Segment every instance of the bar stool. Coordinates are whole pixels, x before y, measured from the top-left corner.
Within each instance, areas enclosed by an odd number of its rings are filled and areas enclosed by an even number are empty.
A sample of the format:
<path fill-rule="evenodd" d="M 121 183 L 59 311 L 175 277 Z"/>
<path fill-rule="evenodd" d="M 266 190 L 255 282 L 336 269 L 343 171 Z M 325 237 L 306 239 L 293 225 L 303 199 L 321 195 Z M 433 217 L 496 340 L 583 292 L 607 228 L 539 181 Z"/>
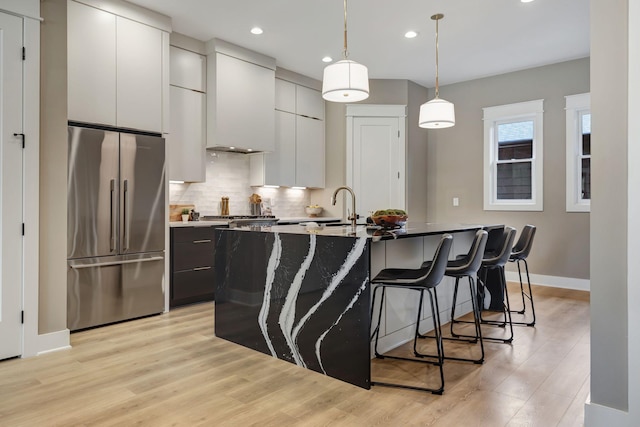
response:
<path fill-rule="evenodd" d="M 434 255 L 432 263 L 427 268 L 413 269 L 383 269 L 376 277 L 371 280 L 372 284 L 378 285 L 373 292 L 372 309 L 375 305 L 376 296 L 379 290 L 382 290 L 380 309 L 378 315 L 378 323 L 371 338 L 375 338 L 374 352 L 376 357 L 380 359 L 389 358 L 431 364 L 439 367 L 440 385 L 435 388 L 428 388 L 401 384 L 371 381 L 371 385 L 381 385 L 430 392 L 434 394 L 442 394 L 444 390 L 444 376 L 443 369 L 444 353 L 442 343 L 442 339 L 440 317 L 435 305 L 433 292 L 444 276 L 453 237 L 449 234 L 444 234 L 441 239 Z M 414 354 L 417 358 L 384 355 L 378 352 L 378 341 L 382 311 L 384 304 L 385 292 L 388 287 L 414 290 L 420 293 L 418 301 L 418 314 L 414 339 Z M 437 360 L 433 361 L 420 359 L 427 356 L 419 353 L 416 348 L 416 341 L 418 334 L 419 321 L 422 313 L 423 297 L 426 290 L 430 300 L 437 345 Z"/>
<path fill-rule="evenodd" d="M 480 313 L 482 310 L 481 306 L 486 290 L 485 284 L 489 269 L 498 269 L 498 273 L 500 289 L 502 296 L 502 302 L 501 306 L 505 321 L 484 320 L 480 314 L 480 323 L 485 324 L 504 327 L 508 324 L 510 328 L 510 337 L 506 339 L 502 338 L 483 336 L 483 340 L 498 341 L 498 342 L 511 343 L 513 339 L 513 331 L 511 319 L 511 313 L 506 285 L 506 281 L 504 273 L 504 266 L 510 256 L 516 232 L 514 228 L 510 227 L 505 227 L 496 252 L 486 253 L 482 261 L 478 275 L 479 287 L 480 291 L 477 303 Z M 455 310 L 457 295 L 454 291 L 452 311 L 451 330 L 451 337 L 471 339 L 476 338 L 472 335 L 466 335 L 455 332 L 454 328 L 454 324 L 465 323 L 476 323 L 469 321 L 455 319 Z"/>
<path fill-rule="evenodd" d="M 485 249 L 488 239 L 488 233 L 484 230 L 478 230 L 475 235 L 468 253 L 448 262 L 445 272 L 445 276 L 456 278 L 454 288 L 453 305 L 451 309 L 451 319 L 455 319 L 455 303 L 457 299 L 460 278 L 468 277 L 474 321 L 469 323 L 475 323 L 475 329 L 476 335 L 462 336 L 453 334 L 453 322 L 450 323 L 452 337 L 442 337 L 446 340 L 463 341 L 471 343 L 480 343 L 480 358 L 475 359 L 446 356 L 444 358 L 450 360 L 472 362 L 478 364 L 483 364 L 485 355 L 481 327 L 481 309 L 478 297 L 478 291 L 477 275 L 481 265 Z M 419 334 L 419 338 L 435 338 L 432 336 Z M 421 267 L 427 267 L 432 261 L 426 261 Z M 436 309 L 439 310 L 438 303 L 436 297 Z"/>
<path fill-rule="evenodd" d="M 504 317 L 504 321 L 484 320 L 483 318 L 481 323 L 505 328 L 508 323 L 510 331 L 510 337 L 506 339 L 502 338 L 484 336 L 484 339 L 507 343 L 513 342 L 513 325 L 511 317 L 511 312 L 504 268 L 511 254 L 516 233 L 515 227 L 505 227 L 503 235 L 502 244 L 499 251 L 493 255 L 483 259 L 480 272 L 484 279 L 482 283 L 485 283 L 489 270 L 497 269 L 502 298 L 502 310 Z M 482 300 L 484 298 L 484 293 L 487 287 L 483 287 L 481 293 Z"/>
<path fill-rule="evenodd" d="M 535 326 L 536 318 L 534 303 L 528 268 L 527 258 L 530 253 L 536 231 L 536 227 L 532 225 L 526 225 L 522 230 L 516 245 L 515 245 L 508 261 L 517 263 L 522 299 L 522 310 L 512 310 L 513 313 L 524 315 L 526 310 L 525 297 L 530 301 L 532 316 L 532 322 L 513 322 L 514 325 L 524 325 L 532 327 Z M 524 290 L 520 264 L 522 261 L 525 267 L 528 285 L 528 293 Z"/>

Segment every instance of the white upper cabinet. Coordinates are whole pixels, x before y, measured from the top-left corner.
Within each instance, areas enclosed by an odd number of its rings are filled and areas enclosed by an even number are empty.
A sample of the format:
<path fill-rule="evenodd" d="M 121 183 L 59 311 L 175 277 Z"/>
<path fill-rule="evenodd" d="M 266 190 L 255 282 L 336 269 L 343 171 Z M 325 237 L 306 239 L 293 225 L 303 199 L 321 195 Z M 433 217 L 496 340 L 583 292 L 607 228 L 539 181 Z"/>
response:
<path fill-rule="evenodd" d="M 275 59 L 218 39 L 213 39 L 207 43 L 207 148 L 234 147 L 239 150 L 249 151 L 272 152 L 275 148 L 275 120 L 274 116 L 275 98 Z"/>
<path fill-rule="evenodd" d="M 257 154 L 251 156 L 250 163 L 250 186 L 273 185 L 291 187 L 296 185 L 296 177 L 295 173 L 296 169 L 296 116 L 291 113 L 275 110 L 275 136 L 276 146 L 274 152 Z"/>
<path fill-rule="evenodd" d="M 296 114 L 296 84 L 280 79 L 276 79 L 275 82 L 276 83 L 275 90 L 275 109 L 281 111 L 292 113 Z"/>
<path fill-rule="evenodd" d="M 323 188 L 325 185 L 325 141 L 324 137 L 325 133 L 325 122 L 320 120 L 315 119 L 302 116 L 296 116 L 296 159 L 295 166 L 296 186 L 305 187 Z"/>
<path fill-rule="evenodd" d="M 163 52 L 168 41 L 166 31 L 102 10 L 69 0 L 67 29 L 68 51 L 68 120 L 158 132 L 163 132 L 164 90 L 168 90 L 168 81 L 164 75 L 164 62 L 169 60 Z"/>
<path fill-rule="evenodd" d="M 116 126 L 116 16 L 106 12 L 81 4 L 71 1 L 68 5 L 68 116 L 70 120 Z"/>
<path fill-rule="evenodd" d="M 168 167 L 169 179 L 173 181 L 202 182 L 206 181 L 206 95 L 204 91 L 206 86 L 206 57 L 197 53 L 174 46 L 170 46 L 170 88 L 171 122 L 170 133 L 167 139 L 169 148 Z"/>
<path fill-rule="evenodd" d="M 130 128 L 161 132 L 162 128 L 162 31 L 121 17 L 117 17 L 117 42 L 116 47 L 117 69 L 116 75 L 117 81 L 117 93 L 116 122 L 118 127 Z"/>
<path fill-rule="evenodd" d="M 321 120 L 324 120 L 325 114 L 325 104 L 323 98 L 320 96 L 318 91 L 300 85 L 296 85 L 296 114 Z"/>
<path fill-rule="evenodd" d="M 205 158 L 205 107 L 206 101 L 204 93 L 175 86 L 171 86 L 171 132 L 168 136 L 169 155 L 168 159 L 170 180 L 192 182 L 204 182 L 206 178 Z"/>
<path fill-rule="evenodd" d="M 208 142 L 209 146 L 233 147 L 258 151 L 273 151 L 275 147 L 274 122 L 275 88 L 275 74 L 274 70 L 221 53 L 216 53 L 215 87 L 215 122 L 214 137 Z"/>
<path fill-rule="evenodd" d="M 170 46 L 170 84 L 176 86 L 201 92 L 205 92 L 206 60 L 205 56 L 178 47 Z"/>
<path fill-rule="evenodd" d="M 276 79 L 275 144 L 275 152 L 253 155 L 251 159 L 250 185 L 254 186 L 267 185 L 275 185 L 289 187 L 300 187 L 323 188 L 325 184 L 325 139 L 324 102 L 319 91 L 281 79 Z"/>

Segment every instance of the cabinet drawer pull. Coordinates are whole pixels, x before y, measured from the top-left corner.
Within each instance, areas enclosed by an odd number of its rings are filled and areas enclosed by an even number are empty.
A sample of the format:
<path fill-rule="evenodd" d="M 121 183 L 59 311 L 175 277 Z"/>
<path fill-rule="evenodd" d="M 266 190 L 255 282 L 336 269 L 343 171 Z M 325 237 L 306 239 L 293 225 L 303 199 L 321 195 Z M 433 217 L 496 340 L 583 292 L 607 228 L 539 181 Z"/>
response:
<path fill-rule="evenodd" d="M 212 269 L 210 268 L 212 267 L 208 266 L 206 267 L 198 267 L 193 269 L 193 271 L 200 271 Z"/>
<path fill-rule="evenodd" d="M 201 243 L 210 243 L 211 241 L 211 239 L 204 239 L 200 240 L 194 240 L 193 242 L 194 244 Z"/>

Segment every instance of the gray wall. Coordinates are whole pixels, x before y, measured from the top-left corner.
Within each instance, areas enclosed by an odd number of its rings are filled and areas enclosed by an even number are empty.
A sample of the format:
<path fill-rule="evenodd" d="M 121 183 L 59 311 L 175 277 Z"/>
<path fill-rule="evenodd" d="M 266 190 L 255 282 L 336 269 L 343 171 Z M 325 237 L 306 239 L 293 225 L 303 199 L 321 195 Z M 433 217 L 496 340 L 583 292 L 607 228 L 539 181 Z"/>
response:
<path fill-rule="evenodd" d="M 66 45 L 67 29 L 67 0 L 41 0 L 41 15 L 44 19 L 41 25 L 41 71 L 40 130 L 40 213 L 39 296 L 39 335 L 67 329 L 66 313 L 67 295 L 66 271 L 67 211 L 67 53 Z"/>
<path fill-rule="evenodd" d="M 426 213 L 427 199 L 425 191 L 425 183 L 427 179 L 426 161 L 427 149 L 426 141 L 427 135 L 426 131 L 417 127 L 419 108 L 422 103 L 426 102 L 428 93 L 427 89 L 407 80 L 382 80 L 370 79 L 370 97 L 358 104 L 374 104 L 407 105 L 408 114 L 406 131 L 407 141 L 407 209 L 412 219 L 417 220 L 426 220 Z M 344 208 L 341 196 L 335 206 L 331 206 L 329 200 L 335 188 L 346 184 L 346 109 L 345 104 L 326 102 L 325 107 L 326 171 L 325 190 L 311 190 L 311 203 L 321 204 L 325 209 L 324 216 L 344 216 Z"/>
<path fill-rule="evenodd" d="M 591 47 L 592 63 L 591 68 L 592 82 L 591 86 L 593 161 L 591 232 L 595 243 L 591 248 L 591 401 L 599 405 L 625 410 L 629 409 L 628 392 L 627 287 L 630 279 L 627 274 L 628 203 L 627 199 L 628 181 L 627 169 L 628 153 L 627 114 L 628 82 L 628 66 L 627 57 L 628 39 L 627 14 L 628 0 L 591 0 Z"/>
<path fill-rule="evenodd" d="M 526 223 L 538 226 L 534 247 L 529 262 L 532 274 L 589 279 L 589 213 L 567 213 L 565 207 L 565 95 L 589 92 L 589 58 L 576 60 L 440 87 L 441 97 L 454 103 L 456 110 L 456 125 L 452 128 L 429 131 L 426 191 L 428 199 L 427 218 L 432 222 L 505 223 L 520 230 Z M 483 107 L 527 101 L 544 98 L 544 212 L 483 211 Z M 452 197 L 459 197 L 459 207 L 452 207 Z"/>

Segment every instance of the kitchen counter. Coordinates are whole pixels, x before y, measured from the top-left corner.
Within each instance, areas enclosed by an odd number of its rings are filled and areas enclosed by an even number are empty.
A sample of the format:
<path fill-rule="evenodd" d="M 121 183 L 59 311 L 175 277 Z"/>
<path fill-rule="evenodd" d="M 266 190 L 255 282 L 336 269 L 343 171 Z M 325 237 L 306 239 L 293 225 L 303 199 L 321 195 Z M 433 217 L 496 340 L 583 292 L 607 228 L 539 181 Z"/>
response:
<path fill-rule="evenodd" d="M 338 217 L 320 217 L 316 218 L 304 217 L 287 217 L 283 218 L 279 218 L 279 224 L 282 223 L 288 225 L 296 225 L 300 223 L 307 222 L 325 223 L 338 222 L 342 221 L 342 219 Z M 228 225 L 228 221 L 206 220 L 201 220 L 197 221 L 188 221 L 186 224 L 181 221 L 170 221 L 170 227 L 192 227 L 215 226 L 224 226 Z"/>
<path fill-rule="evenodd" d="M 475 224 L 448 224 L 413 222 L 408 222 L 404 227 L 390 230 L 362 225 L 357 226 L 355 232 L 350 225 L 344 225 L 336 226 L 319 224 L 319 227 L 307 227 L 300 224 L 292 225 L 279 225 L 268 227 L 239 227 L 235 230 L 246 231 L 276 233 L 328 236 L 358 238 L 368 238 L 374 241 L 435 235 L 446 233 L 456 233 L 476 230 L 486 226 Z"/>
<path fill-rule="evenodd" d="M 431 258 L 443 233 L 454 233 L 452 255 L 467 252 L 475 233 L 483 225 L 457 224 L 408 223 L 405 228 L 391 231 L 367 230 L 367 226 L 358 226 L 355 231 L 349 226 L 325 226 L 315 230 L 299 225 L 260 227 L 219 228 L 214 231 L 215 333 L 218 337 L 366 389 L 370 387 L 370 356 L 371 292 L 370 279 L 382 269 L 390 267 L 418 268 L 422 262 Z M 408 303 L 403 292 L 389 292 L 380 341 L 381 347 L 390 349 L 412 339 L 418 307 Z M 461 290 L 455 312 L 462 314 L 471 311 L 470 297 Z M 441 311 L 450 312 L 447 301 L 451 301 L 453 286 L 443 285 Z"/>
<path fill-rule="evenodd" d="M 291 224 L 298 224 L 304 222 L 329 223 L 334 222 L 341 222 L 343 218 L 337 217 L 279 217 L 279 221 L 278 224 L 288 225 Z"/>
<path fill-rule="evenodd" d="M 189 221 L 185 223 L 181 221 L 172 221 L 169 223 L 170 227 L 204 227 L 211 226 L 224 227 L 228 226 L 228 221 Z"/>

